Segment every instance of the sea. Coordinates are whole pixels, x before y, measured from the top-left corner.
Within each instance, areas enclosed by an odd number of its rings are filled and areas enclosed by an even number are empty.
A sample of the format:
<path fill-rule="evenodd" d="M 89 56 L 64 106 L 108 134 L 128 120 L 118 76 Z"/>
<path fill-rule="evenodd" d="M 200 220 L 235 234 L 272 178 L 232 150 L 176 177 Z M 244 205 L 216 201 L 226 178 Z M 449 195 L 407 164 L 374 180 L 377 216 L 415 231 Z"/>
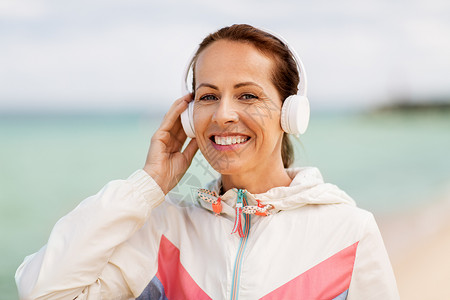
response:
<path fill-rule="evenodd" d="M 95 113 L 58 114 L 54 113 L 46 114 L 0 114 L 0 299 L 18 299 L 13 275 L 24 257 L 39 250 L 46 242 L 54 224 L 85 198 L 96 193 L 109 181 L 126 178 L 136 170 L 143 167 L 151 137 L 161 121 L 164 114 L 118 113 L 103 114 Z M 313 112 L 308 132 L 300 137 L 292 137 L 296 155 L 295 166 L 311 166 L 318 167 L 326 181 L 337 185 L 355 199 L 357 205 L 372 212 L 377 216 L 394 215 L 399 212 L 430 205 L 450 195 L 450 111 L 389 112 L 377 113 L 367 111 L 335 112 Z M 190 168 L 178 186 L 171 193 L 183 205 L 193 200 L 195 189 L 213 179 L 218 175 L 206 162 L 201 153 L 197 153 Z"/>

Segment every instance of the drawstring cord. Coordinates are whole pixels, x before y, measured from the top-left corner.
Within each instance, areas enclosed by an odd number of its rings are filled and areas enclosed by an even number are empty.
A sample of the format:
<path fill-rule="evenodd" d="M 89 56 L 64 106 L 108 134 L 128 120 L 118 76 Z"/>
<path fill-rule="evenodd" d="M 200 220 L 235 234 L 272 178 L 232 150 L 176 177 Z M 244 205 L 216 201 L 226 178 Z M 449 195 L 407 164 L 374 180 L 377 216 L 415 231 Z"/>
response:
<path fill-rule="evenodd" d="M 270 214 L 269 210 L 273 208 L 273 207 L 271 204 L 263 205 L 260 200 L 256 199 L 257 203 L 257 206 L 246 206 L 243 208 L 243 212 L 247 214 L 254 214 L 260 216 L 265 216 L 270 215 Z"/>
<path fill-rule="evenodd" d="M 216 216 L 220 214 L 222 210 L 222 206 L 221 199 L 217 194 L 215 191 L 211 191 L 206 189 L 198 189 L 198 197 L 204 201 L 212 204 L 212 207 L 214 212 Z"/>
<path fill-rule="evenodd" d="M 256 199 L 258 205 L 248 205 L 247 199 L 245 193 L 248 192 L 244 189 L 237 189 L 237 199 L 235 209 L 235 222 L 233 227 L 232 234 L 238 232 L 239 236 L 243 237 L 247 236 L 249 229 L 249 220 L 248 216 L 252 214 L 260 216 L 266 216 L 270 215 L 269 210 L 273 209 L 273 206 L 269 204 L 265 205 L 261 204 L 261 201 Z M 206 189 L 198 189 L 198 197 L 202 200 L 206 202 L 211 203 L 214 212 L 216 216 L 220 214 L 222 210 L 222 206 L 221 199 L 215 191 L 211 191 Z M 244 230 L 242 224 L 243 214 L 245 214 L 244 223 Z"/>

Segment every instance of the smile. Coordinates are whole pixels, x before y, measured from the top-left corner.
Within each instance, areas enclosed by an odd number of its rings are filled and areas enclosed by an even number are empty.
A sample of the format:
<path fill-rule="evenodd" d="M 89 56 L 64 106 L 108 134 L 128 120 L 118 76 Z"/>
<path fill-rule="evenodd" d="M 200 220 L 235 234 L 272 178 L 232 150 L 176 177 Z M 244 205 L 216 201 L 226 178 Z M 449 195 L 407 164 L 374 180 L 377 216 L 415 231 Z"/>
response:
<path fill-rule="evenodd" d="M 244 143 L 250 139 L 250 137 L 241 135 L 234 135 L 220 136 L 214 135 L 216 136 L 212 136 L 211 139 L 215 144 L 220 145 L 226 146 L 227 145 L 231 145 L 240 144 Z"/>

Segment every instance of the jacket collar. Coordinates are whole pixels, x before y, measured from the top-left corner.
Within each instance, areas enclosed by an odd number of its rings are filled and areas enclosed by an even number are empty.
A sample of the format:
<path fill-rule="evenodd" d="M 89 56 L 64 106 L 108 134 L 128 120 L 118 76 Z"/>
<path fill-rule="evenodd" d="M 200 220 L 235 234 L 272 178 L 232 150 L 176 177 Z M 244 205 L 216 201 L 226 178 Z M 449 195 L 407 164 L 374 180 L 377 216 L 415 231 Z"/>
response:
<path fill-rule="evenodd" d="M 343 191 L 339 189 L 336 185 L 325 183 L 319 169 L 312 167 L 302 167 L 298 168 L 285 169 L 292 180 L 291 184 L 286 187 L 276 187 L 271 189 L 264 193 L 256 194 L 252 194 L 246 190 L 246 197 L 249 205 L 257 205 L 257 200 L 264 205 L 270 204 L 274 207 L 270 213 L 276 213 L 283 210 L 290 210 L 299 208 L 306 205 L 318 205 L 343 203 L 355 206 L 355 202 Z M 237 197 L 237 189 L 230 189 L 220 196 L 220 190 L 222 185 L 221 176 L 218 179 L 211 182 L 207 185 L 207 189 L 218 194 L 222 201 L 222 215 L 233 217 L 235 216 L 235 209 Z M 198 199 L 198 203 L 204 208 L 212 211 L 212 204 Z"/>

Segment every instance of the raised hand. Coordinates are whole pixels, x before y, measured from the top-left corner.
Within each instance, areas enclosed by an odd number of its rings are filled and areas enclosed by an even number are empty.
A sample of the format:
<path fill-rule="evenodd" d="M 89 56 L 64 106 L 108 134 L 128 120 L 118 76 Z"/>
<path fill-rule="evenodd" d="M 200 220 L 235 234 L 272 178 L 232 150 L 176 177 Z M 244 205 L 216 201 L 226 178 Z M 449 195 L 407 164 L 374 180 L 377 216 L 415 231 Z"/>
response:
<path fill-rule="evenodd" d="M 144 168 L 143 168 L 156 182 L 161 188 L 165 194 L 175 187 L 188 168 L 198 148 L 196 139 L 192 139 L 186 147 L 183 152 L 181 151 L 187 137 L 182 127 L 180 115 L 187 107 L 189 102 L 192 101 L 192 94 L 188 94 L 175 101 L 165 116 L 160 126 L 151 139 L 151 143 Z"/>

